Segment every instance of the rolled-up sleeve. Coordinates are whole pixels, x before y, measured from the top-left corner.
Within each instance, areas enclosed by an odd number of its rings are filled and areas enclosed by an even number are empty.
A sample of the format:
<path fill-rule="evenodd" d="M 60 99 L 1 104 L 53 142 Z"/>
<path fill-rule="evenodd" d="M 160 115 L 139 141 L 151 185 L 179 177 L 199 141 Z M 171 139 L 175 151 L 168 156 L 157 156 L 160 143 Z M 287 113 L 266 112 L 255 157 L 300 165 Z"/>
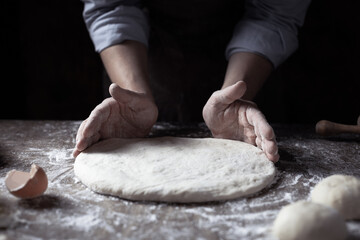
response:
<path fill-rule="evenodd" d="M 305 18 L 306 12 L 311 0 L 246 0 L 245 11 L 244 16 L 236 26 L 234 30 L 233 36 L 226 49 L 226 56 L 228 60 L 231 55 L 237 52 L 251 52 L 262 56 L 271 61 L 275 69 L 294 52 L 298 46 L 298 30 L 303 24 Z"/>
<path fill-rule="evenodd" d="M 100 52 L 106 48 L 116 44 L 118 44 L 126 40 L 132 40 L 140 42 L 146 45 L 148 44 L 149 26 L 145 15 L 139 7 L 139 1 L 129 0 L 82 0 L 84 3 L 84 9 L 83 14 L 84 20 L 92 40 L 95 46 L 95 51 Z"/>

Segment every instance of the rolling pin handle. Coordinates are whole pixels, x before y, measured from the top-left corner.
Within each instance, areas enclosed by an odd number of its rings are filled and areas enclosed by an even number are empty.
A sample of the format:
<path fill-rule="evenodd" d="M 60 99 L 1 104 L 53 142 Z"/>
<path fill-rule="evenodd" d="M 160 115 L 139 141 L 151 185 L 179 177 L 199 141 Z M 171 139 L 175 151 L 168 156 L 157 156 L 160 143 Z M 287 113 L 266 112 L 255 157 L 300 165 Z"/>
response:
<path fill-rule="evenodd" d="M 320 120 L 316 125 L 316 133 L 321 134 L 319 135 L 327 136 L 342 133 L 355 133 L 360 134 L 360 125 L 348 125 L 336 123 L 325 120 Z"/>

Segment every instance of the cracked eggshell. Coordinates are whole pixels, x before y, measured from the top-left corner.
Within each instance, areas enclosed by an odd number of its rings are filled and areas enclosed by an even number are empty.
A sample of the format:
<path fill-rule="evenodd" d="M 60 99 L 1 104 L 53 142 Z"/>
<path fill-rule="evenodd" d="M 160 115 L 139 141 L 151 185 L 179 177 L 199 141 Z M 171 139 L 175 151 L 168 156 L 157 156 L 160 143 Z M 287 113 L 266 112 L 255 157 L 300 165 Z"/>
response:
<path fill-rule="evenodd" d="M 34 198 L 43 194 L 46 190 L 48 185 L 48 181 L 47 176 L 44 170 L 40 167 L 34 164 L 32 164 L 30 172 L 24 172 L 13 170 L 7 173 L 5 180 L 5 184 L 9 192 L 13 195 L 17 197 L 25 199 L 30 198 Z"/>

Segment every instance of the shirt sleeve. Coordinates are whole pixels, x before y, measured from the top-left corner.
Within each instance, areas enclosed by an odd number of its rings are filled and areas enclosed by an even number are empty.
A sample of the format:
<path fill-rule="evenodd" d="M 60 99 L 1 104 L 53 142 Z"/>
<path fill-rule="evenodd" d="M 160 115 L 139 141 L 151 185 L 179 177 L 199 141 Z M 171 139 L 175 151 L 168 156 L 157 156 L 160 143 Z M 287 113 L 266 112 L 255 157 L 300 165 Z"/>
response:
<path fill-rule="evenodd" d="M 106 48 L 116 44 L 118 44 L 126 40 L 132 40 L 140 42 L 146 45 L 148 44 L 149 26 L 145 14 L 140 8 L 140 1 L 132 0 L 82 0 L 84 3 L 83 17 L 96 51 L 100 52 Z"/>
<path fill-rule="evenodd" d="M 226 51 L 226 58 L 229 59 L 231 55 L 237 52 L 251 52 L 262 56 L 270 60 L 275 68 L 277 67 L 293 53 L 298 48 L 298 28 L 302 26 L 305 18 L 306 12 L 311 0 L 246 0 L 245 7 L 245 12 L 244 16 L 236 26 L 234 30 L 233 36 L 228 45 Z"/>

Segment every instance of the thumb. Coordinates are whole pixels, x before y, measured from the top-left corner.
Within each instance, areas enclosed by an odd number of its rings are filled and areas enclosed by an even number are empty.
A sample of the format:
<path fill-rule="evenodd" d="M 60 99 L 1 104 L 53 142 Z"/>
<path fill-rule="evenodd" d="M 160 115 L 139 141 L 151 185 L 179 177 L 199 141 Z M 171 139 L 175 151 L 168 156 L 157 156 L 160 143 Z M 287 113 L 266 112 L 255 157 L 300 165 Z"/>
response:
<path fill-rule="evenodd" d="M 234 84 L 223 89 L 218 92 L 218 96 L 216 97 L 217 102 L 224 104 L 230 104 L 239 99 L 245 94 L 247 87 L 246 88 L 246 83 L 243 81 L 239 81 Z"/>
<path fill-rule="evenodd" d="M 127 103 L 131 101 L 135 96 L 138 96 L 138 94 L 134 92 L 121 88 L 121 87 L 114 83 L 112 83 L 109 88 L 109 92 L 112 97 L 117 101 L 123 103 Z"/>

